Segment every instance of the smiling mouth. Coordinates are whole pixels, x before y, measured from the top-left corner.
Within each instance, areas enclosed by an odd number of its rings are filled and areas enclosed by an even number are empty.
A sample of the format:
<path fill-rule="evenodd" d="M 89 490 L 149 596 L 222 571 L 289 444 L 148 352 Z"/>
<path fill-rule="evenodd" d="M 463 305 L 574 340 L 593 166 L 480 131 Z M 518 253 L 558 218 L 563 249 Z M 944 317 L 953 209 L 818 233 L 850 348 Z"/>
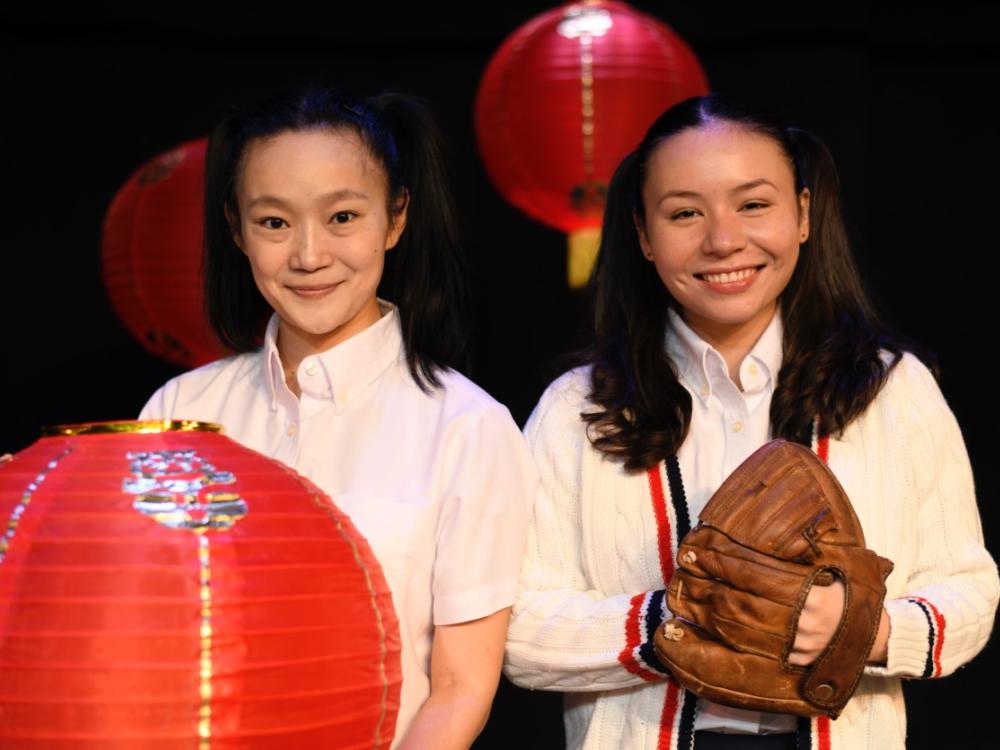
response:
<path fill-rule="evenodd" d="M 716 273 L 699 273 L 693 274 L 698 278 L 707 282 L 715 284 L 736 283 L 747 280 L 759 271 L 764 266 L 756 266 L 754 267 L 741 269 L 728 272 Z"/>
<path fill-rule="evenodd" d="M 314 297 L 324 295 L 334 290 L 340 283 L 333 283 L 331 284 L 312 286 L 293 286 L 287 287 L 295 294 L 306 297 Z"/>

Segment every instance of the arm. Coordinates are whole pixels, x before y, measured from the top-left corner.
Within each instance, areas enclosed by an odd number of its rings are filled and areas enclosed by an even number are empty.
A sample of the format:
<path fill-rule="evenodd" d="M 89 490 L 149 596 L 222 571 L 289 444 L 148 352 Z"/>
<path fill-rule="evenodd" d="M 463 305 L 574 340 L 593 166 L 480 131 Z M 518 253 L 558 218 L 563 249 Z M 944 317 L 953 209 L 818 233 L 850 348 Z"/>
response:
<path fill-rule="evenodd" d="M 905 356 L 879 398 L 893 399 L 887 412 L 894 418 L 885 433 L 898 432 L 892 450 L 902 453 L 905 507 L 916 517 L 916 533 L 907 546 L 912 555 L 907 561 L 908 578 L 890 590 L 903 593 L 887 598 L 885 608 L 890 622 L 885 667 L 868 667 L 869 673 L 913 677 L 937 677 L 947 675 L 975 656 L 986 643 L 992 628 L 1000 589 L 996 565 L 984 546 L 971 469 L 959 427 L 930 373 L 912 355 Z"/>
<path fill-rule="evenodd" d="M 939 677 L 950 673 L 977 654 L 988 638 L 997 604 L 998 586 L 996 566 L 984 546 L 970 467 L 959 427 L 929 371 L 909 354 L 895 368 L 872 410 L 883 430 L 869 444 L 883 444 L 887 483 L 904 493 L 900 509 L 882 508 L 880 512 L 914 514 L 916 533 L 905 549 L 910 555 L 899 568 L 909 571 L 908 580 L 891 588 L 904 594 L 886 598 L 876 638 L 867 660 L 869 674 L 914 677 Z M 831 587 L 812 587 L 802 611 L 790 663 L 808 665 L 822 652 L 837 626 L 844 605 L 843 586 L 839 582 Z"/>
<path fill-rule="evenodd" d="M 431 692 L 413 720 L 399 750 L 414 750 L 429 748 L 444 750 L 468 748 L 485 725 L 498 684 L 503 654 L 503 646 L 510 612 L 509 607 L 472 622 L 435 626 L 431 657 Z"/>
<path fill-rule="evenodd" d="M 508 636 L 505 667 L 506 676 L 521 687 L 570 691 L 596 691 L 637 685 L 662 678 L 666 672 L 651 649 L 653 632 L 665 616 L 663 590 L 601 591 L 585 571 L 583 541 L 584 507 L 583 451 L 591 450 L 579 414 L 586 406 L 586 373 L 578 371 L 562 377 L 548 389 L 526 426 L 526 435 L 542 480 L 530 523 L 527 548 Z M 608 522 L 606 544 L 597 550 L 593 566 L 614 569 L 600 556 L 615 557 L 614 537 Z M 619 472 L 617 464 L 602 460 L 599 471 Z M 610 520 L 615 508 L 607 507 Z"/>

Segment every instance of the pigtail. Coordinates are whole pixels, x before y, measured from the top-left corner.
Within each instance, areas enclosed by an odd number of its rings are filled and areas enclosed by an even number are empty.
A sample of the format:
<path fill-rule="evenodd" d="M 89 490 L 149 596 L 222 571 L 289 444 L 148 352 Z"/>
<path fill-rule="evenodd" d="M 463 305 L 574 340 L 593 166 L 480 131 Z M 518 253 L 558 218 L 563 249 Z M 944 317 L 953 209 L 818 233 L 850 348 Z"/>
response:
<path fill-rule="evenodd" d="M 905 350 L 917 352 L 928 362 L 926 352 L 887 331 L 864 289 L 850 249 L 839 205 L 839 181 L 833 159 L 823 143 L 806 131 L 786 128 L 774 115 L 758 113 L 716 95 L 691 98 L 665 111 L 650 127 L 638 149 L 623 160 L 610 186 L 598 265 L 591 282 L 595 333 L 594 345 L 577 356 L 578 363 L 590 366 L 593 410 L 581 415 L 593 445 L 601 452 L 623 460 L 627 469 L 647 468 L 676 453 L 688 432 L 692 410 L 691 396 L 681 384 L 664 345 L 671 298 L 653 266 L 642 257 L 633 218 L 644 221 L 641 193 L 649 158 L 662 141 L 684 130 L 713 122 L 729 122 L 774 140 L 790 159 L 798 189 L 810 189 L 810 237 L 801 247 L 798 263 L 780 299 L 783 324 L 783 364 L 771 405 L 772 435 L 800 441 L 818 416 L 821 433 L 837 434 L 868 408 Z"/>
<path fill-rule="evenodd" d="M 271 310 L 257 289 L 249 264 L 234 240 L 234 228 L 227 217 L 227 211 L 238 222 L 239 212 L 235 197 L 234 181 L 243 144 L 239 119 L 232 117 L 222 121 L 211 134 L 206 152 L 202 263 L 205 312 L 216 336 L 223 346 L 235 352 L 249 352 L 260 345 L 260 332 Z"/>
<path fill-rule="evenodd" d="M 420 102 L 410 97 L 392 93 L 385 93 L 368 101 L 368 106 L 390 134 L 395 149 L 394 164 L 388 164 L 391 199 L 407 202 L 407 223 L 397 246 L 386 254 L 386 266 L 379 292 L 398 305 L 409 369 L 416 382 L 425 390 L 440 386 L 438 370 L 463 366 L 468 337 L 465 260 L 445 166 L 442 136 L 429 110 Z"/>
<path fill-rule="evenodd" d="M 589 398 L 599 408 L 580 415 L 588 425 L 588 437 L 598 450 L 624 460 L 625 469 L 634 470 L 651 465 L 680 448 L 690 420 L 691 398 L 678 380 L 663 344 L 667 322 L 667 296 L 655 271 L 641 252 L 635 222 L 643 220 L 639 194 L 641 156 L 634 151 L 619 165 L 609 187 L 597 266 L 591 281 L 595 345 L 580 357 L 591 365 L 591 391 Z M 660 304 L 643 303 L 656 298 Z"/>
<path fill-rule="evenodd" d="M 888 334 L 866 292 L 852 255 L 840 208 L 839 178 L 832 156 L 824 143 L 807 131 L 788 128 L 787 135 L 799 182 L 810 191 L 810 237 L 801 247 L 799 263 L 782 297 L 782 315 L 785 329 L 783 363 L 771 408 L 773 434 L 794 440 L 818 414 L 821 433 L 839 435 L 848 424 L 863 413 L 881 389 L 902 353 L 900 342 Z"/>

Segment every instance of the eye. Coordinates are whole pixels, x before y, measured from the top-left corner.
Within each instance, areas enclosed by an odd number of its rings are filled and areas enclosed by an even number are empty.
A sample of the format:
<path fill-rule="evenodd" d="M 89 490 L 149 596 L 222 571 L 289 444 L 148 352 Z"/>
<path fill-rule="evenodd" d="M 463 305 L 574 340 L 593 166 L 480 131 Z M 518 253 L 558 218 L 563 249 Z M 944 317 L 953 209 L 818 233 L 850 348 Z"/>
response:
<path fill-rule="evenodd" d="M 697 212 L 693 209 L 681 209 L 670 214 L 670 220 L 675 221 L 689 219 L 697 216 Z"/>
<path fill-rule="evenodd" d="M 257 223 L 267 229 L 274 230 L 279 230 L 288 226 L 286 221 L 278 217 L 265 217 L 258 220 Z"/>
<path fill-rule="evenodd" d="M 743 210 L 750 210 L 750 211 L 763 209 L 769 207 L 770 204 L 765 201 L 759 200 L 750 200 L 742 206 Z"/>
<path fill-rule="evenodd" d="M 340 211 L 333 214 L 330 220 L 332 224 L 345 224 L 350 222 L 358 215 L 353 212 L 349 211 Z"/>

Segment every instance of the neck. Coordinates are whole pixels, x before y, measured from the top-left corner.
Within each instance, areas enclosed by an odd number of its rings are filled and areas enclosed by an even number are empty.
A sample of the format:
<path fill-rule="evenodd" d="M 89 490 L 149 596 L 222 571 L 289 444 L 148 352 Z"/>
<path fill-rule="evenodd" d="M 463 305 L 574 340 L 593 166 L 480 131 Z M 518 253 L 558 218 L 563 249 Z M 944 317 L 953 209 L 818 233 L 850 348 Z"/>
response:
<path fill-rule="evenodd" d="M 276 344 L 282 367 L 286 384 L 291 392 L 298 398 L 302 395 L 297 376 L 297 372 L 302 360 L 309 356 L 328 350 L 366 329 L 381 318 L 381 310 L 374 296 L 371 301 L 361 312 L 345 324 L 328 333 L 314 334 L 287 323 L 283 318 L 279 320 Z"/>
<path fill-rule="evenodd" d="M 683 315 L 685 322 L 704 340 L 719 352 L 725 361 L 730 379 L 742 390 L 739 372 L 740 365 L 755 345 L 772 320 L 777 308 L 776 304 L 756 314 L 751 320 L 735 325 L 720 323 L 689 315 L 685 310 Z"/>

